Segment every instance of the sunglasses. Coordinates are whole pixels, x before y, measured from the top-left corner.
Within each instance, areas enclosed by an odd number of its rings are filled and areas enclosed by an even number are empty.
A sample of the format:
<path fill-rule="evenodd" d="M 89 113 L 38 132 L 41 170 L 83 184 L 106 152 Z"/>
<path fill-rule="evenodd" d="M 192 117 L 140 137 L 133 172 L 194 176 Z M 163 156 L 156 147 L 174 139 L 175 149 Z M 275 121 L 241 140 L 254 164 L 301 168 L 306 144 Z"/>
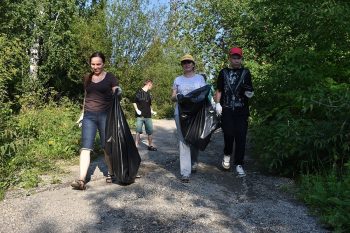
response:
<path fill-rule="evenodd" d="M 185 60 L 180 63 L 182 64 L 189 64 L 193 62 L 189 60 Z"/>

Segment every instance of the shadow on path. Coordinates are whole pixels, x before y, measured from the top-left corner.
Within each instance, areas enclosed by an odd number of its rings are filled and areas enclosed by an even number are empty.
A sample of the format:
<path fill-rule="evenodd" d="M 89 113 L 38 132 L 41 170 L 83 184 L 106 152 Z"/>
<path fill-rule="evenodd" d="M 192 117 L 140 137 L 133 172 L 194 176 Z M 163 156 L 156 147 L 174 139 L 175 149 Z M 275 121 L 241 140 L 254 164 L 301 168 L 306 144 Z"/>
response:
<path fill-rule="evenodd" d="M 79 191 L 73 190 L 68 187 L 35 195 L 29 198 L 14 199 L 9 203 L 1 203 L 0 208 L 6 208 L 8 212 L 0 213 L 3 218 L 0 227 L 5 232 L 209 232 L 317 232 L 327 232 L 318 224 L 316 219 L 308 214 L 306 207 L 300 203 L 291 195 L 282 190 L 295 187 L 290 179 L 262 175 L 254 167 L 254 162 L 249 155 L 249 147 L 246 162 L 247 177 L 238 179 L 233 172 L 224 171 L 220 168 L 223 144 L 221 132 L 216 132 L 206 151 L 200 153 L 198 173 L 192 175 L 190 183 L 186 184 L 179 182 L 179 154 L 174 121 L 170 120 L 155 120 L 154 142 L 158 148 L 156 152 L 148 151 L 146 146 L 140 146 L 139 150 L 142 160 L 139 172 L 143 177 L 130 186 L 120 186 L 116 184 L 106 184 L 104 179 L 92 179 L 86 191 Z M 96 173 L 97 167 L 102 171 L 107 168 L 99 165 L 104 161 L 101 156 L 91 168 Z M 30 223 L 24 222 L 19 226 L 9 221 L 15 216 L 21 220 L 30 218 Z"/>

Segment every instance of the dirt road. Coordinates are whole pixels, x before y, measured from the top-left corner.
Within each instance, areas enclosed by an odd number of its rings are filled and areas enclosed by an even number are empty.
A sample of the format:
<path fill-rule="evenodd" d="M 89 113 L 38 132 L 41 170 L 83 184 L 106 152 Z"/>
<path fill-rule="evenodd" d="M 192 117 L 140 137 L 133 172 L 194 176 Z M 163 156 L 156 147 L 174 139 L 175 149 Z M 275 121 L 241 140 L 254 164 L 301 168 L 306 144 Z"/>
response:
<path fill-rule="evenodd" d="M 86 191 L 80 191 L 72 190 L 69 184 L 78 175 L 78 165 L 71 167 L 66 174 L 61 177 L 62 183 L 38 188 L 33 194 L 28 196 L 19 194 L 15 196 L 9 193 L 4 201 L 0 202 L 0 232 L 29 232 L 33 233 L 52 232 L 218 232 L 257 232 L 261 233 L 268 232 L 325 232 L 315 218 L 309 215 L 307 208 L 295 199 L 287 190 L 293 190 L 294 186 L 292 181 L 288 179 L 261 175 L 257 170 L 253 160 L 249 156 L 249 147 L 246 166 L 247 176 L 243 178 L 237 178 L 234 173 L 222 171 L 220 167 L 223 144 L 221 131 L 214 134 L 206 151 L 200 153 L 198 172 L 192 176 L 190 183 L 186 184 L 179 182 L 179 154 L 175 131 L 175 125 L 173 120 L 154 120 L 155 129 L 154 140 L 159 150 L 155 152 L 148 152 L 145 145 L 140 147 L 142 162 L 140 169 L 141 178 L 136 180 L 134 184 L 127 186 L 122 186 L 115 184 L 106 184 L 102 172 L 107 171 L 101 158 L 92 163 L 91 170 L 92 175 Z"/>

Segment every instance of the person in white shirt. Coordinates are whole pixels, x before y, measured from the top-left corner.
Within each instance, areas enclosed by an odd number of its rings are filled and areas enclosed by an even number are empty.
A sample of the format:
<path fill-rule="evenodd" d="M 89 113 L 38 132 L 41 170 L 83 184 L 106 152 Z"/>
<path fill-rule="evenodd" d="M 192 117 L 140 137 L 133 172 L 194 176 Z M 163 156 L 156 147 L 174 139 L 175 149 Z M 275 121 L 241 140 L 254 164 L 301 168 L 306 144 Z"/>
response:
<path fill-rule="evenodd" d="M 181 130 L 179 119 L 179 115 L 178 104 L 184 96 L 190 92 L 199 88 L 206 85 L 206 83 L 203 76 L 196 73 L 195 70 L 195 62 L 193 58 L 190 54 L 186 54 L 180 59 L 181 65 L 183 69 L 183 74 L 175 78 L 172 89 L 172 100 L 176 103 L 174 115 L 175 120 L 178 134 L 180 154 L 180 166 L 181 180 L 184 182 L 189 182 L 189 180 L 191 173 L 196 171 L 197 165 L 198 149 L 192 146 L 185 143 Z"/>

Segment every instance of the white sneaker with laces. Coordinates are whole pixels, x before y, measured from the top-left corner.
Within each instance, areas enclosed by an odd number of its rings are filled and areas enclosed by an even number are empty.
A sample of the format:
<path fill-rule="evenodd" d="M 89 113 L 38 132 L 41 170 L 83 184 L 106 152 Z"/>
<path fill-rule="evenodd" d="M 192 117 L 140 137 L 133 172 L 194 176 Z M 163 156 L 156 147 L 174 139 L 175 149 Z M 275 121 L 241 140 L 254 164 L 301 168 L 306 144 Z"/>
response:
<path fill-rule="evenodd" d="M 196 162 L 194 162 L 191 168 L 191 172 L 195 173 L 196 172 L 198 167 L 198 163 Z"/>
<path fill-rule="evenodd" d="M 242 166 L 241 165 L 237 165 L 236 168 L 236 170 L 238 177 L 243 177 L 247 175 L 245 173 Z"/>
<path fill-rule="evenodd" d="M 230 156 L 228 155 L 224 155 L 222 162 L 222 167 L 227 170 L 230 169 Z"/>

